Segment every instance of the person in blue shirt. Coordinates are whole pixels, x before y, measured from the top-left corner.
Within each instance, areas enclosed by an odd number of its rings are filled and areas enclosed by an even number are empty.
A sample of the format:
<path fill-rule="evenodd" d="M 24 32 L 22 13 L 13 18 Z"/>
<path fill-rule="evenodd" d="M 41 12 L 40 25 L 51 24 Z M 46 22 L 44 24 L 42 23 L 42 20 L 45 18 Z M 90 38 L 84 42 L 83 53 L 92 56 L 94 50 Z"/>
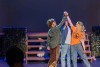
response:
<path fill-rule="evenodd" d="M 70 60 L 70 50 L 71 36 L 71 30 L 69 25 L 68 27 L 68 21 L 65 22 L 65 23 L 61 28 L 62 39 L 61 46 L 61 67 L 67 67 L 65 66 L 66 64 L 65 60 L 66 58 L 66 54 L 67 56 L 67 66 L 70 67 L 71 67 Z"/>

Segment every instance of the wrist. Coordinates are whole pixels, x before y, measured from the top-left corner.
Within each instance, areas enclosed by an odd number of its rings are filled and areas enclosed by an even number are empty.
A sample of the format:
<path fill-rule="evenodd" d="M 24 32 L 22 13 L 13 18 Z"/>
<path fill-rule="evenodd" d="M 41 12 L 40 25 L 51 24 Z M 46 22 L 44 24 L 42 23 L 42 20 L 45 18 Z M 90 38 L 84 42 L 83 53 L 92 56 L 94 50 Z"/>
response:
<path fill-rule="evenodd" d="M 69 15 L 66 15 L 66 17 L 69 17 Z"/>
<path fill-rule="evenodd" d="M 63 16 L 68 17 L 70 15 L 65 15 Z"/>

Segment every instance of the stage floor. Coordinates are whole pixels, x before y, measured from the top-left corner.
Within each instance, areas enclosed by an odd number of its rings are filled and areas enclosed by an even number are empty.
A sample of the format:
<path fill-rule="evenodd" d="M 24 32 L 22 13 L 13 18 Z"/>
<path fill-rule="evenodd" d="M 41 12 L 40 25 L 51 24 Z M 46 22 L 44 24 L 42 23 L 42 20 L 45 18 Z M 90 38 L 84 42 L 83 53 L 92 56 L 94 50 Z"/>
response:
<path fill-rule="evenodd" d="M 24 66 L 27 67 L 47 67 L 47 63 L 42 62 L 34 63 L 36 62 L 32 62 L 27 64 L 24 63 Z M 91 63 L 91 67 L 100 67 L 100 58 L 96 58 L 98 59 L 96 60 Z M 9 67 L 6 62 L 2 59 L 0 59 L 0 67 Z M 78 67 L 85 67 L 83 63 L 84 62 L 78 62 Z M 60 62 L 57 67 L 61 67 Z M 66 67 L 67 67 L 67 66 L 66 65 Z"/>

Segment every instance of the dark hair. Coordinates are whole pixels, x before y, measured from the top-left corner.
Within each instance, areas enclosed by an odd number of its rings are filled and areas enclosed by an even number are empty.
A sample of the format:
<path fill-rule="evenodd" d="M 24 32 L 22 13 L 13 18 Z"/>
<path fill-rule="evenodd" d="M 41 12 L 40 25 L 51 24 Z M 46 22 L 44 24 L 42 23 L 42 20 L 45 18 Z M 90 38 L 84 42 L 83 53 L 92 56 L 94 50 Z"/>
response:
<path fill-rule="evenodd" d="M 15 64 L 18 63 L 23 64 L 24 54 L 22 50 L 15 46 L 11 46 L 13 47 L 9 47 L 6 53 L 6 60 L 7 64 L 11 67 Z"/>
<path fill-rule="evenodd" d="M 52 27 L 52 23 L 56 21 L 52 18 L 48 20 L 47 21 L 48 28 L 49 26 L 51 28 Z"/>

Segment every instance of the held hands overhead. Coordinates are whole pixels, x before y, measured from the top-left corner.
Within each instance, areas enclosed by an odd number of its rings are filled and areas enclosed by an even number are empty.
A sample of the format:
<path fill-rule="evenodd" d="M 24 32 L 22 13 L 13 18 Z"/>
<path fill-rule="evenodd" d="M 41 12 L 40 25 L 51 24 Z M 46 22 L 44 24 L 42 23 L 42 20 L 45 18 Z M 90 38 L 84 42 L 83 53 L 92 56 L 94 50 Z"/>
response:
<path fill-rule="evenodd" d="M 68 12 L 66 11 L 64 11 L 64 16 L 67 17 L 68 16 Z"/>

